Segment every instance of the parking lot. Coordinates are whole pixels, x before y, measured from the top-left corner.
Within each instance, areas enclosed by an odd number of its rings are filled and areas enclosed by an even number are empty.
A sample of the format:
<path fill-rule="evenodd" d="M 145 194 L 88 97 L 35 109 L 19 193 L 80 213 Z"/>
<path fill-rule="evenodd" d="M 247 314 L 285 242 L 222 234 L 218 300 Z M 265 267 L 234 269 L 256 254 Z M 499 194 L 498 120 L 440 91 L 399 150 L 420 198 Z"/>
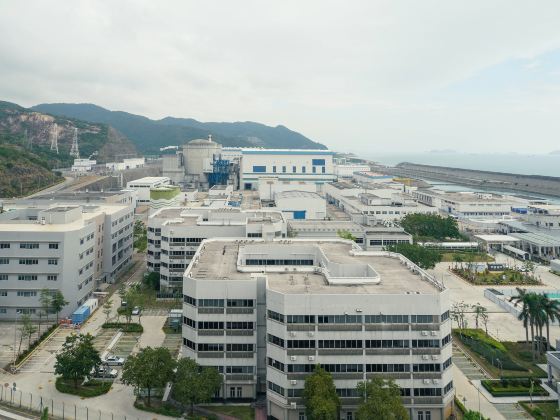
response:
<path fill-rule="evenodd" d="M 35 372 L 54 373 L 55 354 L 61 348 L 67 337 L 74 330 L 66 329 L 60 329 L 46 341 L 42 343 L 39 349 L 33 353 L 29 359 L 20 367 L 19 372 L 26 372 L 28 373 Z"/>
<path fill-rule="evenodd" d="M 21 335 L 19 328 L 21 326 L 20 322 L 16 325 L 13 321 L 9 322 L 0 322 L 0 368 L 4 368 L 14 360 L 14 343 L 16 350 L 19 346 Z M 26 336 L 21 343 L 21 351 L 27 350 L 28 340 Z M 34 324 L 38 331 L 31 336 L 31 342 L 33 343 L 37 339 L 39 332 L 38 324 Z M 49 327 L 44 322 L 40 332 L 42 333 Z"/>

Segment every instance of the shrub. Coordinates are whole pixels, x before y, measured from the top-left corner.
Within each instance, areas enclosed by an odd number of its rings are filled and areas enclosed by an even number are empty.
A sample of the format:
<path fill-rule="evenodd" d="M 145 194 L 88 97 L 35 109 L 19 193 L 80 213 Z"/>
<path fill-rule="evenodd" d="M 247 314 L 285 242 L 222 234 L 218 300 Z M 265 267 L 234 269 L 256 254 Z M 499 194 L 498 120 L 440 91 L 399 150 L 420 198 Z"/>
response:
<path fill-rule="evenodd" d="M 18 364 L 26 357 L 43 341 L 59 326 L 55 324 L 50 327 L 43 333 L 42 332 L 41 336 L 34 341 L 29 348 L 19 354 L 16 360 L 16 365 Z"/>
<path fill-rule="evenodd" d="M 124 332 L 136 332 L 140 333 L 143 332 L 143 327 L 141 324 L 137 323 L 132 323 L 126 324 L 128 323 L 107 322 L 109 323 L 103 323 L 102 328 L 107 329 L 120 329 Z"/>
<path fill-rule="evenodd" d="M 152 405 L 148 406 L 145 403 L 143 399 L 137 399 L 134 403 L 134 407 L 141 410 L 155 413 L 172 417 L 181 417 L 183 412 L 171 404 L 160 401 L 152 400 Z"/>
<path fill-rule="evenodd" d="M 82 397 L 87 398 L 98 396 L 107 393 L 111 388 L 113 382 L 107 381 L 103 381 L 91 380 L 84 384 L 77 386 L 79 387 L 75 389 L 71 380 L 67 381 L 61 377 L 56 378 L 55 387 L 59 392 L 68 394 L 77 395 Z"/>

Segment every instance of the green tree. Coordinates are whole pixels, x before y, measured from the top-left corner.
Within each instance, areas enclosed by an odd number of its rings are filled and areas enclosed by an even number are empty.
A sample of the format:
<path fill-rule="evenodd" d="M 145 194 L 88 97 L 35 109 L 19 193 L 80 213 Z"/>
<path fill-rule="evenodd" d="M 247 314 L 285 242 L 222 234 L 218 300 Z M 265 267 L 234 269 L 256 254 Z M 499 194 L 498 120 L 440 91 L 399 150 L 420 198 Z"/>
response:
<path fill-rule="evenodd" d="M 441 255 L 439 252 L 416 244 L 403 243 L 401 244 L 391 245 L 385 248 L 391 252 L 400 253 L 421 268 L 426 269 L 430 269 L 435 267 L 435 265 L 441 261 Z"/>
<path fill-rule="evenodd" d="M 51 290 L 47 289 L 48 288 L 43 288 L 40 293 L 40 297 L 39 300 L 41 304 L 41 306 L 45 314 L 47 322 L 48 324 L 48 316 L 51 311 L 52 294 Z"/>
<path fill-rule="evenodd" d="M 173 379 L 176 363 L 168 348 L 161 347 L 155 348 L 150 347 L 146 347 L 136 354 L 129 357 L 126 361 L 123 368 L 122 379 L 124 383 L 135 387 L 136 394 L 140 395 L 141 390 L 145 389 L 147 393 L 147 406 L 151 405 L 151 393 L 154 388 L 163 388 L 167 383 Z"/>
<path fill-rule="evenodd" d="M 58 324 L 59 315 L 62 310 L 69 302 L 65 300 L 64 296 L 60 290 L 58 290 L 52 295 L 51 304 L 52 309 L 56 314 L 56 323 Z"/>
<path fill-rule="evenodd" d="M 463 416 L 463 420 L 492 420 L 489 418 L 485 417 L 480 413 L 478 411 L 468 410 Z"/>
<path fill-rule="evenodd" d="M 49 420 L 49 419 L 48 410 L 49 412 L 48 408 L 44 408 L 41 414 L 41 420 Z"/>
<path fill-rule="evenodd" d="M 56 355 L 55 374 L 61 375 L 65 379 L 73 380 L 74 388 L 78 388 L 78 381 L 89 375 L 92 369 L 98 369 L 101 363 L 101 359 L 99 353 L 95 348 L 93 344 L 93 337 L 89 334 L 73 334 L 67 337 L 60 353 Z"/>
<path fill-rule="evenodd" d="M 152 272 L 147 275 L 145 275 L 144 280 L 144 284 L 145 282 L 146 286 L 153 290 L 159 291 L 160 287 L 160 274 L 156 272 Z"/>
<path fill-rule="evenodd" d="M 434 214 L 428 214 L 412 213 L 407 215 L 401 220 L 400 224 L 406 231 L 414 236 L 415 240 L 433 240 L 440 241 L 448 239 L 459 239 L 463 238 L 459 230 L 457 222 L 453 217 L 444 217 Z"/>
<path fill-rule="evenodd" d="M 546 347 L 547 352 L 550 348 L 550 322 L 554 322 L 556 320 L 560 322 L 560 304 L 557 300 L 549 298 L 545 296 L 545 300 L 543 303 L 543 308 L 546 318 L 546 340 L 547 338 Z"/>
<path fill-rule="evenodd" d="M 338 230 L 337 232 L 337 236 L 343 239 L 354 241 L 356 240 L 356 238 L 350 231 L 346 230 Z"/>
<path fill-rule="evenodd" d="M 21 324 L 19 328 L 20 336 L 20 341 L 18 350 L 18 354 L 20 354 L 21 348 L 22 343 L 24 339 L 28 338 L 28 349 L 31 345 L 31 336 L 38 330 L 33 323 L 29 314 L 24 314 L 21 318 Z"/>
<path fill-rule="evenodd" d="M 363 382 L 359 383 L 357 389 L 361 399 L 356 414 L 357 420 L 373 420 L 377 419 L 396 420 L 408 420 L 409 418 L 407 410 L 403 404 L 399 386 L 395 384 L 393 380 L 385 380 L 381 378 L 376 378 Z"/>
<path fill-rule="evenodd" d="M 112 301 L 113 300 L 109 299 L 104 303 L 103 308 L 103 312 L 106 316 L 106 321 L 108 321 L 111 313 L 112 305 Z"/>
<path fill-rule="evenodd" d="M 475 328 L 478 329 L 479 327 L 479 320 L 483 318 L 485 315 L 487 318 L 487 309 L 479 303 L 476 304 L 471 306 L 475 317 Z"/>
<path fill-rule="evenodd" d="M 337 420 L 339 416 L 341 405 L 333 380 L 332 375 L 324 370 L 320 365 L 316 365 L 313 373 L 306 377 L 304 387 L 303 398 L 306 409 L 307 418 L 311 420 Z"/>
<path fill-rule="evenodd" d="M 193 359 L 187 358 L 183 358 L 179 360 L 173 382 L 173 397 L 184 406 L 190 406 L 190 413 L 193 414 L 195 404 L 209 402 L 215 394 L 220 389 L 222 382 L 222 377 L 216 369 L 212 367 L 202 367 L 196 363 Z"/>

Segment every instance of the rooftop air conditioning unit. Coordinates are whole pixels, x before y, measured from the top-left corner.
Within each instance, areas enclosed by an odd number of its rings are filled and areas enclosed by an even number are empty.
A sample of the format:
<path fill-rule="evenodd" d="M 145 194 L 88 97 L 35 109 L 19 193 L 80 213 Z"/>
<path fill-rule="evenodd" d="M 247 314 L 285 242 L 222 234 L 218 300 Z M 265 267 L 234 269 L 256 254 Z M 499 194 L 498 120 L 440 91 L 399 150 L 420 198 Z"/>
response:
<path fill-rule="evenodd" d="M 297 359 L 297 357 L 295 356 L 290 356 L 290 360 L 292 361 L 296 361 Z"/>
<path fill-rule="evenodd" d="M 291 402 L 293 403 L 290 403 L 290 407 L 293 409 L 296 409 L 297 408 L 297 404 L 295 402 Z"/>
<path fill-rule="evenodd" d="M 291 380 L 290 383 L 291 385 L 295 386 L 297 384 L 297 380 Z"/>
<path fill-rule="evenodd" d="M 423 382 L 425 384 L 429 384 L 430 382 L 430 380 L 428 379 L 424 379 Z"/>
<path fill-rule="evenodd" d="M 315 356 L 310 356 L 312 355 L 308 356 L 308 360 L 310 361 L 314 361 L 315 360 Z"/>
<path fill-rule="evenodd" d="M 427 336 L 428 335 L 428 331 L 422 331 L 421 334 L 423 336 Z"/>
<path fill-rule="evenodd" d="M 433 383 L 435 384 L 439 384 L 440 380 L 439 382 L 439 379 L 433 379 Z"/>
<path fill-rule="evenodd" d="M 439 355 L 432 355 L 432 360 L 438 360 L 439 359 Z"/>
<path fill-rule="evenodd" d="M 314 332 L 313 331 L 309 331 L 308 334 L 309 337 L 313 337 L 314 336 Z"/>
<path fill-rule="evenodd" d="M 424 360 L 428 360 L 429 358 L 429 356 L 427 355 L 422 355 L 422 359 Z"/>
<path fill-rule="evenodd" d="M 296 332 L 292 331 L 291 333 L 290 331 L 290 336 L 293 337 L 297 336 L 296 335 Z"/>
<path fill-rule="evenodd" d="M 431 331 L 431 335 L 434 336 L 438 335 L 437 334 L 437 331 Z"/>

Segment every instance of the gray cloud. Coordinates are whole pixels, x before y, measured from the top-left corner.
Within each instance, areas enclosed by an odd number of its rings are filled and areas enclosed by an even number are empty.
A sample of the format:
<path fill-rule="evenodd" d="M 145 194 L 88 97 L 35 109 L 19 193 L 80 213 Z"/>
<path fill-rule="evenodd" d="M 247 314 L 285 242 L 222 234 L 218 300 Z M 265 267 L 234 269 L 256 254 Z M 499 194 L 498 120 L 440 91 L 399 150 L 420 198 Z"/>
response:
<path fill-rule="evenodd" d="M 542 151 L 556 149 L 559 118 L 549 109 L 559 103 L 559 86 L 549 84 L 489 95 L 471 95 L 468 102 L 448 91 L 488 68 L 522 57 L 536 63 L 540 55 L 560 48 L 560 4 L 553 0 L 534 4 L 501 0 L 458 2 L 430 1 L 286 1 L 280 2 L 108 1 L 50 1 L 0 2 L 0 91 L 2 98 L 28 106 L 41 102 L 87 102 L 158 118 L 169 115 L 194 117 L 203 120 L 255 120 L 274 125 L 282 123 L 338 150 L 423 150 L 447 147 L 463 150 L 484 147 L 490 151 L 534 151 L 535 139 L 542 143 Z"/>

